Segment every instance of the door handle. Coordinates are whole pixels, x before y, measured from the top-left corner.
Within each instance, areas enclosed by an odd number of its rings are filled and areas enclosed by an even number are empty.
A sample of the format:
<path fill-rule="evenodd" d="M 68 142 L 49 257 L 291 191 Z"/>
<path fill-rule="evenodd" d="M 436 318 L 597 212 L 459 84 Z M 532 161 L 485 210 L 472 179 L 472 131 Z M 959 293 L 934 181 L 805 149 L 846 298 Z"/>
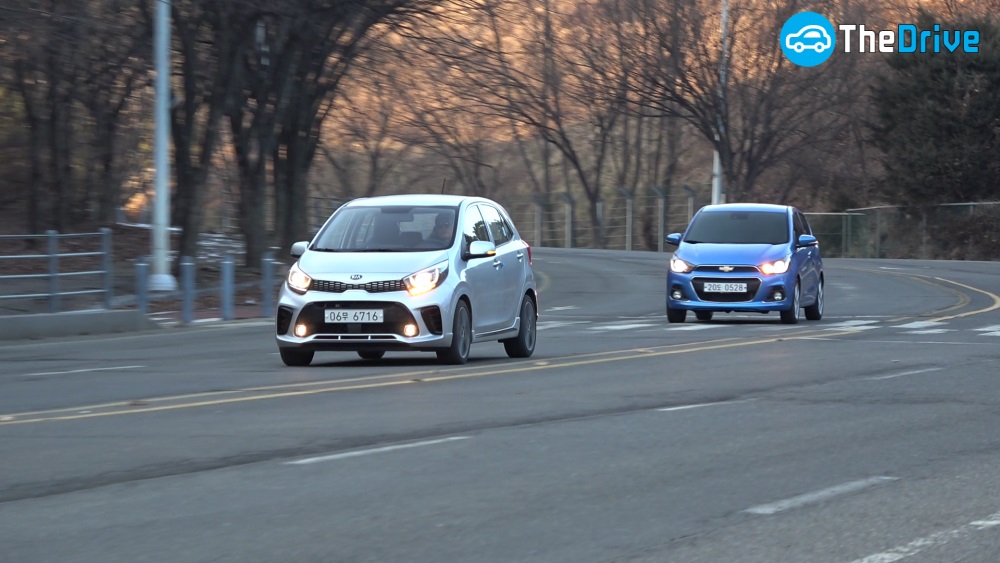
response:
<path fill-rule="evenodd" d="M 498 270 L 502 268 L 505 264 L 499 259 L 495 259 L 493 262 L 493 267 Z"/>
<path fill-rule="evenodd" d="M 516 253 L 516 258 L 519 260 L 517 261 L 522 261 L 523 259 L 523 252 L 520 252 L 520 251 Z"/>

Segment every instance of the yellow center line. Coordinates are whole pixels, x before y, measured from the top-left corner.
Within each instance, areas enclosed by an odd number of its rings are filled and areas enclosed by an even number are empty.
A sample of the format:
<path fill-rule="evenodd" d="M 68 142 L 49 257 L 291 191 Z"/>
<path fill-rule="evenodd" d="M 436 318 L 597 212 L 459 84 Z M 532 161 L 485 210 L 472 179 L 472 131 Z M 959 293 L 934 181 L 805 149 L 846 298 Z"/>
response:
<path fill-rule="evenodd" d="M 192 408 L 315 395 L 334 392 L 391 387 L 421 383 L 429 383 L 544 370 L 559 369 L 655 357 L 758 345 L 779 342 L 795 338 L 804 338 L 821 331 L 804 331 L 795 335 L 781 335 L 770 338 L 737 342 L 721 342 L 717 344 L 695 343 L 700 345 L 690 348 L 652 350 L 648 348 L 620 351 L 631 355 L 615 357 L 594 358 L 542 365 L 520 366 L 470 373 L 459 373 L 421 379 L 410 379 L 364 383 L 353 385 L 336 385 L 324 388 L 283 392 L 159 406 L 36 418 L 16 418 L 30 415 L 26 413 L 6 415 L 9 420 L 0 420 L 0 426 L 51 421 L 67 421 L 114 416 L 168 411 Z M 828 332 L 830 337 L 855 333 L 852 331 Z"/>
<path fill-rule="evenodd" d="M 969 285 L 939 277 L 935 277 L 934 279 L 944 282 L 956 285 L 963 288 L 982 294 L 990 298 L 993 301 L 991 306 L 975 310 L 948 316 L 939 317 L 931 320 L 939 322 L 952 319 L 961 318 L 989 312 L 1000 309 L 1000 296 L 985 290 L 980 289 Z"/>

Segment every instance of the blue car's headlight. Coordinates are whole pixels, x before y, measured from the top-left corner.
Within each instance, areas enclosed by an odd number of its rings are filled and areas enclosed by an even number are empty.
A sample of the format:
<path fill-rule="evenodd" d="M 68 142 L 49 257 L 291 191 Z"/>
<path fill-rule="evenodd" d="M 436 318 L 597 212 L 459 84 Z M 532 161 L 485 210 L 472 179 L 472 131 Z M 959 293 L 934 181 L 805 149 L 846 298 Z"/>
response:
<path fill-rule="evenodd" d="M 790 264 L 790 257 L 786 257 L 783 259 L 762 264 L 760 267 L 761 272 L 766 275 L 782 274 L 788 271 Z"/>
<path fill-rule="evenodd" d="M 688 273 L 694 270 L 695 265 L 681 259 L 675 257 L 671 259 L 670 264 L 670 268 L 672 272 L 679 273 Z"/>

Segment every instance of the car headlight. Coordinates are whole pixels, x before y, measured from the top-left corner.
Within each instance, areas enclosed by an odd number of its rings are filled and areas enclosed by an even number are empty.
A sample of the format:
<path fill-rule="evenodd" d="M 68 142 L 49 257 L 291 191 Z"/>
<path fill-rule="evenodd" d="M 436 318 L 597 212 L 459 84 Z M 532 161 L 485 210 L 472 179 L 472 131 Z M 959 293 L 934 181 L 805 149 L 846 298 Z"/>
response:
<path fill-rule="evenodd" d="M 287 278 L 287 286 L 293 291 L 300 294 L 304 294 L 310 289 L 313 280 L 310 276 L 300 269 L 297 261 L 290 269 Z"/>
<path fill-rule="evenodd" d="M 670 268 L 672 272 L 679 273 L 688 273 L 694 270 L 695 265 L 678 258 L 672 258 L 670 262 Z"/>
<path fill-rule="evenodd" d="M 786 257 L 786 258 L 772 262 L 762 264 L 760 268 L 761 272 L 766 275 L 781 274 L 787 272 L 790 265 L 790 257 Z"/>
<path fill-rule="evenodd" d="M 448 269 L 448 262 L 445 261 L 405 277 L 403 280 L 409 294 L 414 296 L 426 293 L 437 287 L 445 279 Z"/>

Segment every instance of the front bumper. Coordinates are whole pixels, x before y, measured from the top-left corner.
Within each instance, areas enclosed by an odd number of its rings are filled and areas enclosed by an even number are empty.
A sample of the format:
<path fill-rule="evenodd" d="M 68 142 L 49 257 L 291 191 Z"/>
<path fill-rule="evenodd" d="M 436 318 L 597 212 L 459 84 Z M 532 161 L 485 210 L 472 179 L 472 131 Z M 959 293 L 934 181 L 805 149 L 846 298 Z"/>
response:
<path fill-rule="evenodd" d="M 779 275 L 764 275 L 757 272 L 708 273 L 697 271 L 685 274 L 668 272 L 666 286 L 667 306 L 672 309 L 698 311 L 733 312 L 758 312 L 762 313 L 786 310 L 791 302 L 790 292 L 794 287 L 794 277 L 787 274 Z M 746 292 L 738 293 L 706 292 L 705 283 L 746 284 Z"/>
<path fill-rule="evenodd" d="M 283 285 L 279 297 L 276 315 L 276 338 L 278 347 L 317 351 L 405 350 L 435 350 L 450 347 L 452 336 L 451 328 L 452 306 L 449 292 L 440 287 L 423 295 L 412 297 L 405 291 L 394 291 L 382 293 L 371 293 L 361 290 L 350 290 L 340 293 L 312 291 L 300 296 Z M 332 309 L 382 309 L 384 322 L 351 322 L 327 323 L 325 317 L 325 312 Z M 416 336 L 404 336 L 404 327 L 409 324 L 417 326 Z M 295 328 L 304 325 L 306 332 L 304 336 L 296 336 Z"/>

